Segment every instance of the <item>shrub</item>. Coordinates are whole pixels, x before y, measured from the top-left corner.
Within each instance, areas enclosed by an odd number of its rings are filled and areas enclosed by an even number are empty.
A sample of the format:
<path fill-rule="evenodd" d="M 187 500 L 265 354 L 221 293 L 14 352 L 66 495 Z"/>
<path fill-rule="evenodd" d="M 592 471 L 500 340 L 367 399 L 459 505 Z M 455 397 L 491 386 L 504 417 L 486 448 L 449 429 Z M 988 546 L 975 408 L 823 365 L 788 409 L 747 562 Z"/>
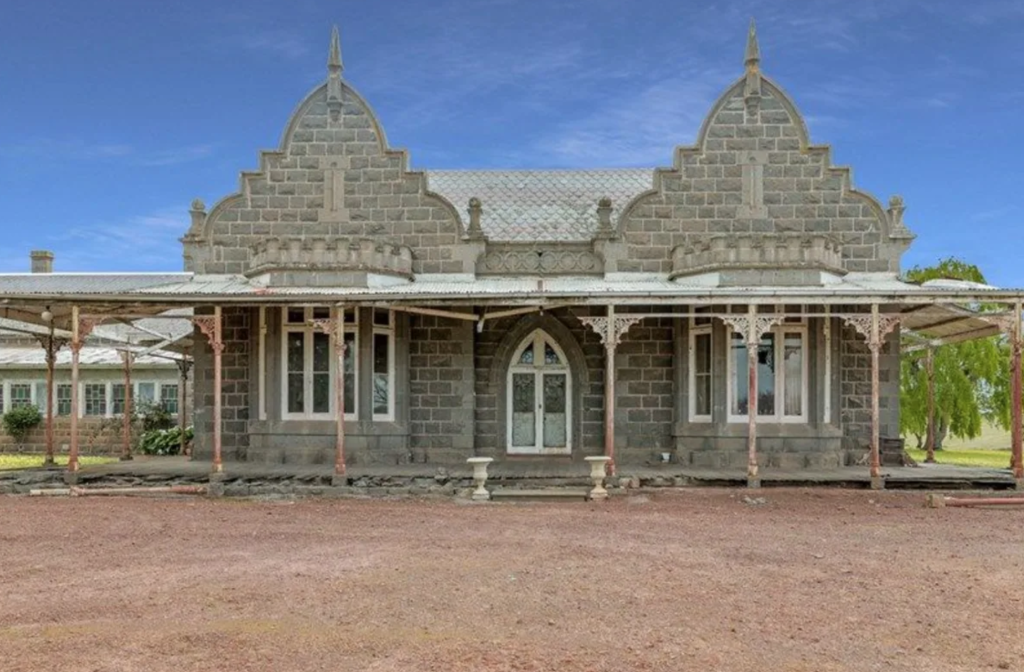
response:
<path fill-rule="evenodd" d="M 149 402 L 139 403 L 133 410 L 134 414 L 141 420 L 143 434 L 156 430 L 166 430 L 174 427 L 174 420 L 170 413 L 169 414 L 162 404 Z"/>
<path fill-rule="evenodd" d="M 176 455 L 182 452 L 182 441 L 181 430 L 178 426 L 167 429 L 152 429 L 143 433 L 138 449 L 144 454 L 151 455 Z M 192 427 L 186 428 L 184 437 L 185 443 L 191 442 L 193 435 Z"/>
<path fill-rule="evenodd" d="M 2 416 L 3 429 L 20 444 L 27 435 L 31 429 L 39 425 L 42 420 L 42 416 L 38 408 L 34 406 L 21 406 L 10 410 Z"/>

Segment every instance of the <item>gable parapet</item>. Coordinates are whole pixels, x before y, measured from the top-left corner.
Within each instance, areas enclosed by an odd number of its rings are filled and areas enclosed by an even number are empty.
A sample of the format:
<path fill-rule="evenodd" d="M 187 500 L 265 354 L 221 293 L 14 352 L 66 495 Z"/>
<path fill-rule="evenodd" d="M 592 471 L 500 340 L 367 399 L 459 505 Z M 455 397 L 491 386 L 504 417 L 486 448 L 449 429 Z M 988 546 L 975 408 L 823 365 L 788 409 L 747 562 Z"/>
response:
<path fill-rule="evenodd" d="M 842 259 L 842 245 L 836 238 L 825 234 L 795 234 L 777 233 L 746 236 L 720 236 L 701 239 L 695 242 L 677 246 L 672 250 L 672 271 L 669 279 L 725 270 L 819 270 L 838 275 L 845 275 Z"/>
<path fill-rule="evenodd" d="M 367 280 L 365 274 L 388 276 L 398 279 L 411 280 L 413 276 L 413 251 L 408 247 L 365 238 L 298 237 L 271 237 L 253 244 L 249 267 L 245 274 L 249 277 L 263 276 L 265 284 L 276 285 L 342 286 L 347 285 L 359 286 Z"/>

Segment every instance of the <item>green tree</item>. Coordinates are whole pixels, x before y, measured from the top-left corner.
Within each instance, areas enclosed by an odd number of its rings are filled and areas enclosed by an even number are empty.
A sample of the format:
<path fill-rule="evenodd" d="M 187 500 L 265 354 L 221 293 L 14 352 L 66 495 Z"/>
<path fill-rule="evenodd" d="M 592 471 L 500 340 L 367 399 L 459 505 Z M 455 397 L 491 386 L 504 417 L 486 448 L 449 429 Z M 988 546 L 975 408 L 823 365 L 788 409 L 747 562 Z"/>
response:
<path fill-rule="evenodd" d="M 961 438 L 975 438 L 980 435 L 983 418 L 1004 426 L 1009 425 L 1008 382 L 1008 355 L 1005 340 L 998 335 L 985 338 L 940 346 L 934 349 L 933 360 L 935 396 L 935 448 L 940 449 L 948 433 Z M 919 445 L 927 429 L 927 394 L 926 351 L 920 350 L 905 355 L 901 363 L 901 433 L 915 436 Z M 984 276 L 978 267 L 955 258 L 945 258 L 934 266 L 913 268 L 905 274 L 905 281 L 919 283 L 935 279 L 951 279 L 985 283 Z M 992 310 L 994 306 L 972 306 L 978 310 Z"/>

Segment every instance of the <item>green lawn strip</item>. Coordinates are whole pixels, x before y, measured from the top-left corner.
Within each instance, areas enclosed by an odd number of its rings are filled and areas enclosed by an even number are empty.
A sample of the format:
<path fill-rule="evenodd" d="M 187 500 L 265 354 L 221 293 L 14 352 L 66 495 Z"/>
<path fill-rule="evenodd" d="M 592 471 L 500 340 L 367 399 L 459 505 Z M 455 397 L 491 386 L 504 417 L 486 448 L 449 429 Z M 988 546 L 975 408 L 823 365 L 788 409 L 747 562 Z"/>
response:
<path fill-rule="evenodd" d="M 36 454 L 0 454 L 0 470 L 35 468 L 43 467 L 44 456 Z M 99 456 L 79 456 L 79 464 L 85 466 L 112 463 L 117 461 L 117 457 Z M 67 466 L 67 455 L 58 455 L 54 458 L 58 465 Z"/>
<path fill-rule="evenodd" d="M 943 450 L 934 452 L 936 463 L 963 466 L 998 468 L 1008 468 L 1010 459 L 1010 452 L 1005 450 L 992 450 L 970 449 L 968 450 Z M 907 449 L 907 453 L 918 463 L 924 462 L 927 453 L 923 450 Z"/>

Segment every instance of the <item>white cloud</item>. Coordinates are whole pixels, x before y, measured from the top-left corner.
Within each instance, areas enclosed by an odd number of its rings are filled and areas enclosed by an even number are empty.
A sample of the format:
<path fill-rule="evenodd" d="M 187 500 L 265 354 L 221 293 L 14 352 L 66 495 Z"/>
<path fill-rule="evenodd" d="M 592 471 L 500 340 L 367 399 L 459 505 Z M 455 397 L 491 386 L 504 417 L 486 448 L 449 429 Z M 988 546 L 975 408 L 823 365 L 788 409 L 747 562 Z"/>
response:
<path fill-rule="evenodd" d="M 174 148 L 150 150 L 141 149 L 130 144 L 119 143 L 89 142 L 78 139 L 61 139 L 40 137 L 27 140 L 21 143 L 0 148 L 0 156 L 12 158 L 28 158 L 46 162 L 59 162 L 119 161 L 134 165 L 148 167 L 156 167 L 173 165 L 195 161 L 208 157 L 213 153 L 214 146 L 210 144 L 188 145 Z"/>
<path fill-rule="evenodd" d="M 135 269 L 176 271 L 182 269 L 180 238 L 188 230 L 189 220 L 186 206 L 160 209 L 141 215 L 129 216 L 122 220 L 70 227 L 60 234 L 50 238 L 50 246 L 55 252 L 55 264 L 62 270 L 85 271 L 110 268 L 112 259 L 122 259 L 115 265 L 121 267 L 130 266 Z"/>

